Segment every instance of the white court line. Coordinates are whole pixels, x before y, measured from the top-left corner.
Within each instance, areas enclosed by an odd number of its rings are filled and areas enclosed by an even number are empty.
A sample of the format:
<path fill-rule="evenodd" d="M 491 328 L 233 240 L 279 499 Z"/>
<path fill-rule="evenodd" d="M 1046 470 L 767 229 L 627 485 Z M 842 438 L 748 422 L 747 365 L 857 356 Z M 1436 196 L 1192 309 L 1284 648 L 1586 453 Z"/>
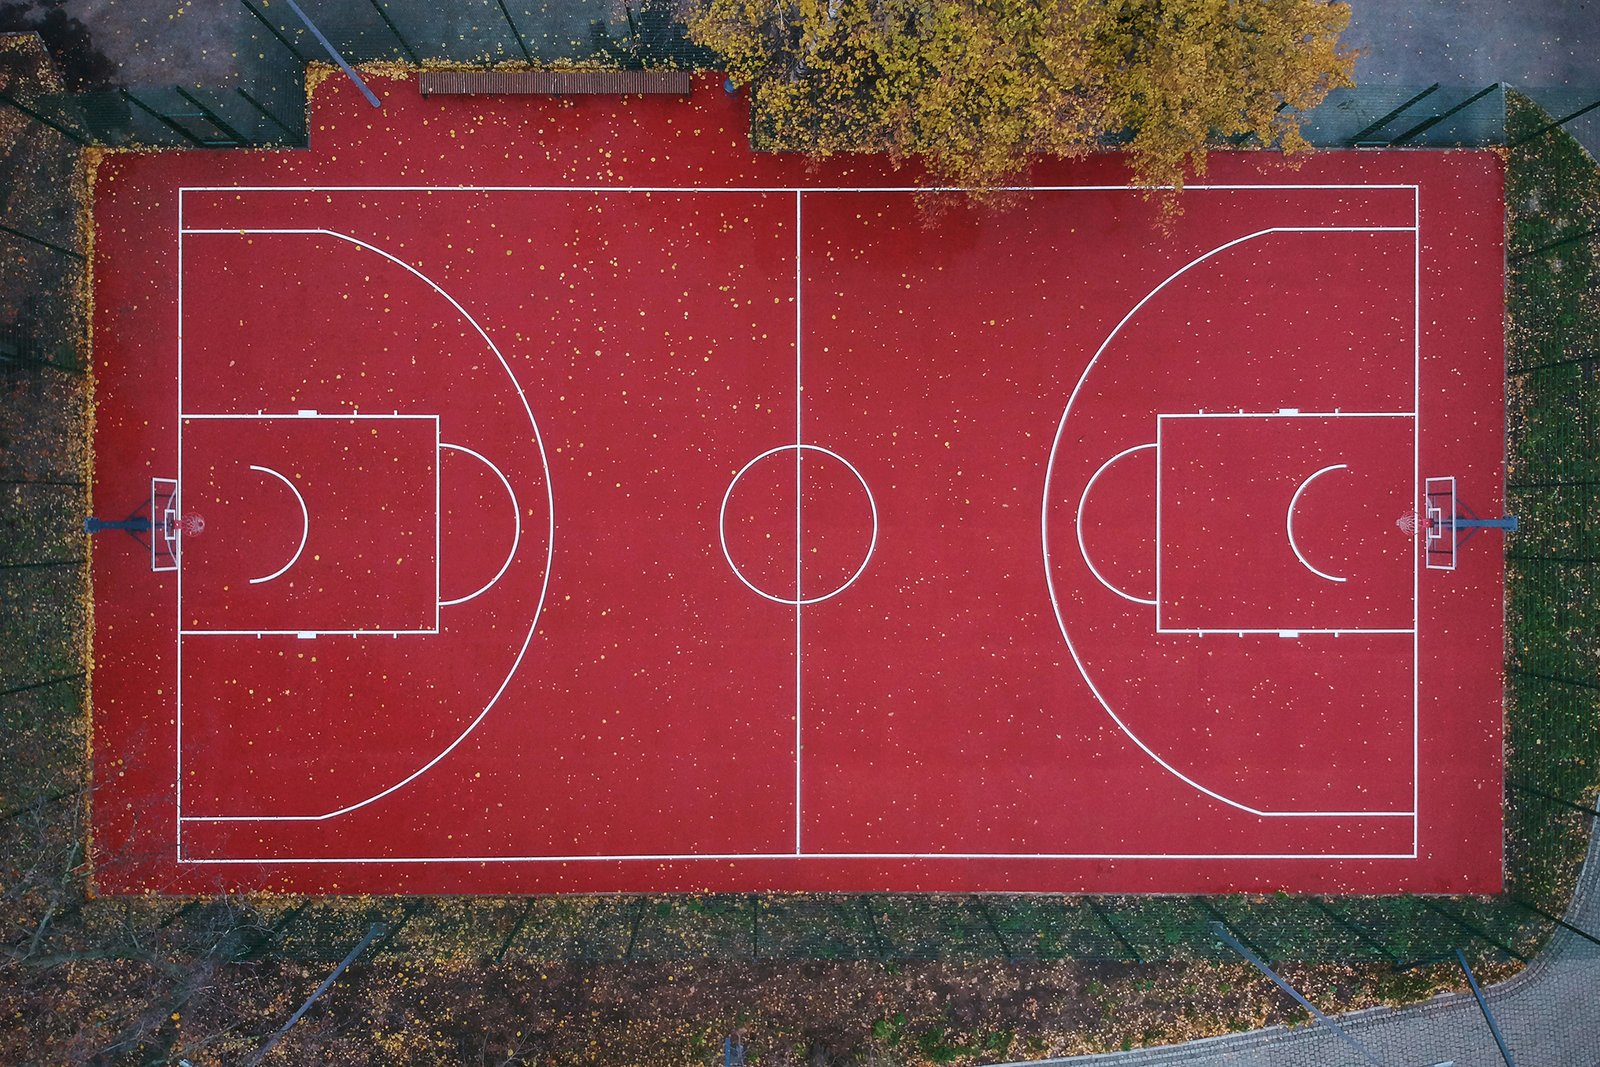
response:
<path fill-rule="evenodd" d="M 1237 801 L 1202 785 L 1172 765 L 1134 733 L 1099 690 L 1071 638 L 1055 588 L 1050 551 L 1050 492 L 1056 461 L 1068 419 L 1089 378 L 1105 351 L 1140 310 L 1175 280 L 1219 254 L 1250 241 L 1278 233 L 1383 232 L 1399 231 L 1415 233 L 1415 227 L 1298 226 L 1294 227 L 1272 227 L 1254 231 L 1217 246 L 1180 266 L 1135 303 L 1106 336 L 1084 369 L 1066 404 L 1055 435 L 1045 473 L 1041 510 L 1041 543 L 1046 582 L 1056 620 L 1073 660 L 1092 695 L 1124 735 L 1162 769 L 1195 790 L 1223 804 L 1260 817 L 1329 817 L 1368 814 L 1415 818 L 1415 802 L 1407 813 L 1268 812 Z M 1157 535 L 1157 598 L 1159 602 L 1159 468 L 1158 464 Z"/>
<path fill-rule="evenodd" d="M 724 557 L 731 571 L 747 588 L 769 601 L 797 607 L 819 603 L 836 597 L 852 586 L 866 569 L 874 553 L 879 530 L 878 512 L 873 494 L 864 477 L 854 465 L 832 450 L 814 444 L 779 445 L 758 455 L 742 466 L 729 484 L 719 510 L 719 537 Z M 726 539 L 726 511 L 733 492 L 739 481 L 752 467 L 771 456 L 793 450 L 798 454 L 809 451 L 829 456 L 843 464 L 856 478 L 866 493 L 872 517 L 872 531 L 868 549 L 856 571 L 842 584 L 826 594 L 801 599 L 798 579 L 795 599 L 781 597 L 761 589 L 746 578 L 733 559 Z"/>
<path fill-rule="evenodd" d="M 1330 411 L 1252 411 L 1159 413 L 1157 418 L 1163 420 L 1198 419 L 1212 420 L 1217 419 L 1298 419 L 1317 418 L 1321 419 L 1340 418 L 1415 418 L 1415 411 L 1347 411 L 1335 409 Z"/>
<path fill-rule="evenodd" d="M 1081 191 L 1129 192 L 1173 190 L 1171 185 L 1094 184 L 1077 185 L 1001 186 L 994 189 L 960 186 L 706 186 L 494 185 L 420 185 L 216 186 L 185 186 L 179 191 L 235 193 L 244 192 L 537 192 L 562 193 L 673 194 L 907 193 L 968 193 L 978 191 L 1024 192 L 1058 192 Z M 1411 183 L 1260 183 L 1254 184 L 1202 183 L 1183 185 L 1184 191 L 1329 190 L 1409 190 L 1415 193 L 1417 186 Z"/>
<path fill-rule="evenodd" d="M 1409 854 L 1385 853 L 1330 853 L 1318 854 L 1296 853 L 1200 853 L 1178 854 L 1122 853 L 1063 853 L 1041 854 L 971 853 L 936 853 L 928 854 L 906 853 L 865 853 L 835 854 L 837 858 L 868 859 L 1106 859 L 1311 859 L 1319 860 L 1334 859 L 1402 859 L 1415 858 L 1417 854 L 1415 843 L 1416 839 L 1414 822 L 1413 849 Z M 299 187 L 279 186 L 202 186 L 198 187 L 185 187 L 179 191 L 180 211 L 180 231 L 182 227 L 181 214 L 183 192 L 188 191 L 210 191 L 230 193 L 251 192 L 395 191 L 443 192 L 458 191 L 530 191 L 565 192 L 593 192 L 600 193 L 623 192 L 697 193 L 701 192 L 714 193 L 724 192 L 729 193 L 800 192 L 802 188 L 790 187 L 709 188 L 693 187 L 591 187 L 535 186 L 305 186 Z M 623 860 L 633 859 L 652 861 L 711 859 L 717 860 L 758 859 L 788 859 L 796 857 L 787 853 L 769 854 L 707 854 L 674 856 L 670 854 L 602 857 L 588 856 L 554 857 L 508 857 L 494 856 L 472 857 L 402 857 L 375 859 L 370 857 L 313 859 L 290 859 L 268 858 L 225 860 L 188 860 L 197 863 L 246 863 L 257 864 L 265 862 L 274 863 L 379 863 L 388 862 L 401 863 L 424 862 L 468 862 L 477 863 L 505 861 L 581 862 L 587 860 L 604 860 L 608 859 Z M 1417 186 L 1406 184 L 1387 184 L 1383 183 L 1361 184 L 1342 183 L 1338 184 L 1314 183 L 1295 184 L 1273 183 L 1256 183 L 1252 184 L 1197 184 L 1186 187 L 1194 191 L 1220 190 L 1256 191 L 1266 189 L 1301 190 L 1387 190 L 1410 189 L 1415 197 Z M 950 192 L 967 191 L 959 187 L 935 187 L 908 186 L 900 187 L 814 187 L 805 191 L 873 194 L 897 192 L 907 193 Z M 1015 187 L 1015 191 L 1128 191 L 1139 187 L 1121 185 L 1066 186 Z M 534 427 L 537 440 L 539 432 L 527 400 L 504 358 L 490 341 L 490 346 L 501 361 L 512 381 Z M 367 247 L 421 276 L 415 269 L 382 251 L 348 236 L 327 231 L 308 231 L 321 232 Z M 181 399 L 181 334 L 182 314 L 181 310 L 182 294 L 181 274 L 182 242 L 180 235 L 179 247 L 180 277 L 179 293 L 180 357 L 180 378 L 179 387 Z M 482 335 L 482 329 L 449 295 L 443 293 Z M 549 467 L 541 439 L 539 445 L 542 459 L 545 463 L 547 482 L 547 491 L 553 495 L 553 489 L 548 484 Z M 550 518 L 550 551 L 553 556 L 555 518 L 552 507 Z M 541 609 L 548 587 L 550 569 L 547 557 L 545 586 L 540 595 Z M 526 652 L 534 631 L 531 627 L 529 636 L 517 658 L 518 665 Z M 1067 643 L 1082 673 L 1084 668 L 1068 636 Z M 1058 624 L 1062 624 L 1060 610 L 1051 588 L 1052 602 L 1056 612 Z M 1074 401 L 1088 375 L 1088 367 L 1073 393 Z M 1102 699 L 1085 672 L 1085 679 L 1097 699 Z M 179 741 L 181 761 L 181 701 L 180 697 L 179 717 L 180 721 Z M 1063 427 L 1072 405 L 1071 400 L 1062 418 Z M 1047 578 L 1049 568 L 1048 557 L 1048 544 L 1045 549 Z M 213 232 L 226 233 L 237 233 L 245 231 L 233 230 L 220 230 Z M 1053 468 L 1055 453 L 1053 449 L 1049 462 Z M 797 742 L 798 738 L 798 707 L 799 695 L 797 690 Z M 1090 364 L 1091 369 L 1099 356 L 1098 351 Z M 797 801 L 798 797 L 798 751 L 797 747 Z M 180 847 L 179 862 L 185 862 Z M 181 794 L 182 783 L 180 774 L 178 785 Z M 1160 190 L 1165 186 L 1153 186 L 1149 188 Z M 1047 493 L 1049 479 L 1048 474 L 1046 479 Z M 422 278 L 432 286 L 430 279 Z M 797 663 L 797 680 L 800 671 Z M 1058 427 L 1057 440 L 1061 434 Z M 181 598 L 179 616 L 181 621 Z M 1414 773 L 1414 788 L 1417 779 Z M 179 657 L 181 662 L 181 641 Z M 179 411 L 182 407 L 180 398 Z M 506 688 L 503 682 L 501 689 Z"/>
<path fill-rule="evenodd" d="M 249 584 L 261 584 L 279 577 L 291 568 L 301 555 L 307 542 L 309 533 L 309 513 L 305 500 L 293 482 L 281 473 L 269 467 L 252 464 L 249 469 L 276 477 L 286 485 L 294 496 L 302 513 L 302 529 L 299 543 L 289 560 L 277 570 L 265 576 L 249 579 Z"/>
<path fill-rule="evenodd" d="M 1264 628 L 1219 626 L 1203 628 L 1163 628 L 1156 631 L 1161 634 L 1214 635 L 1218 636 L 1268 634 L 1281 636 L 1289 632 L 1299 635 L 1330 635 L 1334 636 L 1383 635 L 1410 635 L 1413 631 L 1409 628 L 1373 628 L 1353 627 L 1324 628 L 1290 627 L 1284 626 Z"/>
<path fill-rule="evenodd" d="M 442 550 L 442 453 L 441 449 L 442 431 L 437 416 L 434 421 L 434 504 L 433 508 L 435 545 L 434 558 L 434 630 L 442 630 Z M 520 514 L 517 526 L 520 532 Z"/>
<path fill-rule="evenodd" d="M 175 674 L 174 681 L 175 703 L 174 725 L 175 731 L 175 855 L 177 862 L 182 862 L 183 794 L 184 769 L 183 752 L 183 593 L 182 540 L 181 533 L 174 544 L 176 580 L 175 605 Z M 181 489 L 183 474 L 183 324 L 183 277 L 183 212 L 184 190 L 180 187 L 177 198 L 176 303 L 176 466 L 173 502 L 181 516 Z"/>
<path fill-rule="evenodd" d="M 803 553 L 802 474 L 803 446 L 802 311 L 803 261 L 802 193 L 798 189 L 795 194 L 795 503 L 795 804 L 794 850 L 797 855 L 802 852 L 803 664 L 802 614 L 803 610 Z M 873 544 L 877 531 L 875 503 Z M 719 520 L 719 536 L 724 529 Z M 725 512 L 727 498 L 725 494 L 723 508 Z"/>
<path fill-rule="evenodd" d="M 180 637 L 242 637 L 291 636 L 298 637 L 305 635 L 320 637 L 346 636 L 355 637 L 389 637 L 435 635 L 441 631 L 434 629 L 327 629 L 308 627 L 296 629 L 185 629 L 180 631 Z"/>
<path fill-rule="evenodd" d="M 1273 411 L 1192 412 L 1158 413 L 1158 444 L 1166 422 L 1175 420 L 1282 419 L 1360 419 L 1381 418 L 1412 419 L 1414 443 L 1420 433 L 1415 411 L 1323 411 L 1294 409 Z M 1287 628 L 1281 627 L 1216 626 L 1212 627 L 1167 627 L 1161 623 L 1160 584 L 1160 470 L 1158 465 L 1157 478 L 1158 491 L 1157 508 L 1157 614 L 1156 632 L 1160 634 L 1214 635 L 1283 634 Z M 1344 627 L 1316 628 L 1293 627 L 1295 635 L 1413 634 L 1413 628 L 1348 626 Z M 1299 554 L 1291 532 L 1290 546 Z M 1301 562 L 1318 574 L 1305 559 L 1301 556 Z M 1291 516 L 1295 502 L 1291 501 Z"/>
<path fill-rule="evenodd" d="M 438 448 L 454 450 L 472 456 L 488 467 L 497 476 L 510 498 L 515 522 L 513 544 L 499 570 L 480 588 L 467 596 L 439 602 L 441 606 L 453 606 L 470 601 L 497 584 L 510 566 L 518 551 L 522 532 L 519 501 L 508 479 L 498 466 L 479 453 L 465 446 L 439 442 Z"/>
<path fill-rule="evenodd" d="M 341 421 L 374 420 L 380 421 L 429 420 L 437 421 L 439 416 L 432 414 L 396 413 L 326 412 L 306 412 L 302 411 L 272 412 L 264 410 L 246 413 L 182 412 L 180 418 L 187 421 L 246 420 L 336 420 Z M 188 231 L 192 233 L 212 231 Z"/>
<path fill-rule="evenodd" d="M 1427 557 L 1425 550 L 1418 548 L 1414 557 L 1413 576 L 1413 793 L 1412 809 L 1420 814 L 1420 576 Z M 1421 369 L 1420 342 L 1420 188 L 1413 186 L 1413 247 L 1414 285 L 1413 348 L 1413 411 L 1420 413 L 1420 379 Z M 1421 427 L 1419 414 L 1413 428 L 1413 501 L 1419 500 L 1418 491 L 1422 487 L 1421 480 L 1420 446 Z M 1413 852 L 1419 851 L 1420 829 L 1420 818 L 1413 821 Z"/>
<path fill-rule="evenodd" d="M 1294 533 L 1294 514 L 1299 499 L 1309 485 L 1318 478 L 1333 471 L 1349 469 L 1347 464 L 1336 464 L 1322 468 L 1305 479 L 1292 496 L 1286 513 L 1286 536 L 1293 553 L 1302 565 L 1313 574 L 1330 582 L 1343 583 L 1349 579 L 1325 572 L 1312 565 L 1300 551 Z"/>
<path fill-rule="evenodd" d="M 1083 529 L 1083 516 L 1090 490 L 1105 471 L 1123 457 L 1143 450 L 1157 448 L 1156 442 L 1131 447 L 1120 452 L 1108 459 L 1087 482 L 1080 497 L 1075 522 L 1078 546 L 1085 563 L 1095 579 L 1112 592 L 1119 596 L 1136 603 L 1153 606 L 1157 604 L 1158 600 L 1139 597 L 1119 589 L 1104 578 L 1092 560 L 1086 546 Z"/>
<path fill-rule="evenodd" d="M 395 264 L 419 279 L 447 301 L 477 333 L 497 358 L 511 383 L 529 421 L 544 471 L 548 506 L 548 539 L 546 561 L 538 599 L 525 638 L 506 675 L 484 708 L 461 733 L 436 755 L 403 779 L 362 800 L 316 816 L 239 816 L 205 817 L 205 821 L 320 821 L 346 814 L 371 804 L 404 787 L 434 767 L 472 734 L 506 691 L 533 641 L 548 591 L 552 569 L 555 539 L 554 490 L 542 435 L 526 395 L 505 357 L 477 320 L 450 294 L 417 268 L 376 246 L 346 234 L 321 228 L 198 230 L 183 229 L 180 216 L 180 235 L 202 233 L 237 236 L 253 234 L 315 235 L 341 240 L 371 252 Z M 180 347 L 179 377 L 180 413 L 182 409 L 181 397 L 182 368 Z M 180 598 L 179 609 L 180 634 L 178 641 L 180 658 L 182 642 Z M 179 297 L 181 302 L 182 277 L 180 272 Z M 181 480 L 181 440 L 180 436 L 180 476 Z"/>
<path fill-rule="evenodd" d="M 502 856 L 488 855 L 416 857 L 334 857 L 184 858 L 181 862 L 197 865 L 305 865 L 326 864 L 513 863 L 651 862 L 817 860 L 882 860 L 927 861 L 948 860 L 1051 861 L 1074 860 L 1313 860 L 1400 860 L 1417 859 L 1416 851 L 1408 853 L 989 853 L 958 852 L 914 853 L 805 853 L 775 852 L 765 853 L 631 854 Z"/>

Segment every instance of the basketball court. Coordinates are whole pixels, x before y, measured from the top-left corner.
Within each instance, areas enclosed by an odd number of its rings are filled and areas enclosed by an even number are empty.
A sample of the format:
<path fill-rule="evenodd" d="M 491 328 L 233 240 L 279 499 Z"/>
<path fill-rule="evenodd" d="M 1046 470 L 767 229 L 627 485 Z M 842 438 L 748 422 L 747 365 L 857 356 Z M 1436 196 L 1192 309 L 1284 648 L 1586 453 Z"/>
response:
<path fill-rule="evenodd" d="M 422 99 L 408 80 L 383 81 L 381 112 L 336 80 L 316 91 L 310 152 L 111 155 L 95 180 L 96 514 L 148 516 L 149 533 L 95 538 L 94 823 L 102 891 L 489 892 L 739 890 L 1490 892 L 1500 889 L 1503 530 L 1504 433 L 1501 164 L 1491 152 L 1326 153 L 1289 168 L 1273 155 L 1220 154 L 1167 232 L 1114 156 L 1038 167 L 1003 212 L 970 209 L 959 192 L 922 193 L 876 162 L 752 155 L 746 106 L 707 78 L 689 100 Z M 931 225 L 918 196 L 954 200 Z"/>

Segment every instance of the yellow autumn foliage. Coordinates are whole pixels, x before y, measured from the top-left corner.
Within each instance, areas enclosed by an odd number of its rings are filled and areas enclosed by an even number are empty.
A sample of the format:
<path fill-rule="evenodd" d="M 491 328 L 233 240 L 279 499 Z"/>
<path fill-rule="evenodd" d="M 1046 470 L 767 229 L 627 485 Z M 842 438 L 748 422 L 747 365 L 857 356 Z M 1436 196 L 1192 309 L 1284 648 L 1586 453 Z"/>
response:
<path fill-rule="evenodd" d="M 1302 150 L 1301 115 L 1335 88 L 1350 86 L 1355 55 L 1337 42 L 1350 17 L 1347 5 L 1323 0 L 699 0 L 689 25 L 692 38 L 722 55 L 733 82 L 750 85 L 758 134 L 772 146 L 819 155 L 863 151 L 922 161 L 935 182 L 985 188 L 1006 182 L 1039 156 L 1074 156 L 1111 143 L 1126 147 L 1139 183 L 1180 188 L 1186 175 L 1203 173 L 1206 147 L 1223 141 Z"/>

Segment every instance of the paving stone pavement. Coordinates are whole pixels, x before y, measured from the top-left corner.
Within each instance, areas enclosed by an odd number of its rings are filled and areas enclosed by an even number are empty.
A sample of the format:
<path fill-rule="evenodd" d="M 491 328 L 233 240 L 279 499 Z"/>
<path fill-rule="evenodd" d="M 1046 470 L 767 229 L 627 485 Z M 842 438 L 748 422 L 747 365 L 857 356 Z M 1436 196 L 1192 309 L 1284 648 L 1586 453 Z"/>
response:
<path fill-rule="evenodd" d="M 1414 1007 L 1370 1009 L 1336 1017 L 1343 1030 L 1370 1053 L 1369 1060 L 1322 1025 L 1281 1026 L 1177 1045 L 1120 1053 L 1034 1061 L 1028 1067 L 1367 1067 L 1431 1067 L 1448 1063 L 1456 1067 L 1505 1067 L 1505 1063 L 1470 993 L 1444 995 Z M 1559 928 L 1543 952 L 1517 976 L 1484 991 L 1517 1067 L 1595 1067 L 1600 1064 L 1600 946 Z M 1600 931 L 1600 835 L 1591 828 L 1590 848 L 1565 920 L 1583 930 Z"/>

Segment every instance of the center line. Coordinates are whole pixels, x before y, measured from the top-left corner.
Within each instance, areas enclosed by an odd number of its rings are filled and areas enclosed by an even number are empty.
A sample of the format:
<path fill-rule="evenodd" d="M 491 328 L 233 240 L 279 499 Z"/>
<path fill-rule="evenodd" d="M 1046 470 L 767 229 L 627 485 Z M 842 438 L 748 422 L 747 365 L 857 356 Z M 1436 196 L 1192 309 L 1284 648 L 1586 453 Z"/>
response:
<path fill-rule="evenodd" d="M 802 429 L 801 314 L 802 262 L 801 253 L 801 191 L 795 191 L 795 444 L 796 526 L 795 665 L 795 856 L 802 855 L 802 827 L 801 787 L 802 743 L 801 717 L 802 701 L 802 623 L 801 619 L 803 595 L 802 576 L 802 475 L 801 468 L 804 442 Z"/>

